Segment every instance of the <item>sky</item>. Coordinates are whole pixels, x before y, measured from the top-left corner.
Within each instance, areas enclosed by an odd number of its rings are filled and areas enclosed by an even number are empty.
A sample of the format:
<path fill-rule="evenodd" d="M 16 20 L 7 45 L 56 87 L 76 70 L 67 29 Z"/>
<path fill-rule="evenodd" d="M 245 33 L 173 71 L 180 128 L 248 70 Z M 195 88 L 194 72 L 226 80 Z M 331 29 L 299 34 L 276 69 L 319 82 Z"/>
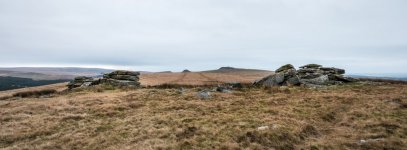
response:
<path fill-rule="evenodd" d="M 346 69 L 348 73 L 359 74 L 407 74 L 407 0 L 402 0 L 0 0 L 0 67 L 96 67 L 150 71 L 177 71 L 188 69 L 196 71 L 214 69 L 224 66 L 273 70 L 284 64 L 290 63 L 298 67 L 305 64 L 314 63 Z"/>

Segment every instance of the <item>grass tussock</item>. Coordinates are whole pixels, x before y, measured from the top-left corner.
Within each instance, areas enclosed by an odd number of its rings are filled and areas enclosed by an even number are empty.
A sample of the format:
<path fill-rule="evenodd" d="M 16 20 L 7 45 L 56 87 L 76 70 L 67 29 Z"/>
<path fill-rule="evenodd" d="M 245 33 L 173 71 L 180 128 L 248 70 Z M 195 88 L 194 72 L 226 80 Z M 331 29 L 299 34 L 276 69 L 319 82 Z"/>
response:
<path fill-rule="evenodd" d="M 196 95 L 199 87 L 191 87 L 182 93 L 178 93 L 177 87 L 130 89 L 111 89 L 107 87 L 97 87 L 84 90 L 66 92 L 49 98 L 43 99 L 28 97 L 23 101 L 0 101 L 0 149 L 278 149 L 313 149 L 403 149 L 407 144 L 407 110 L 404 106 L 407 102 L 407 84 L 379 84 L 374 86 L 366 84 L 351 84 L 323 89 L 309 89 L 301 87 L 292 87 L 268 89 L 254 88 L 245 88 L 228 93 L 211 92 L 211 98 L 206 100 L 199 99 Z"/>

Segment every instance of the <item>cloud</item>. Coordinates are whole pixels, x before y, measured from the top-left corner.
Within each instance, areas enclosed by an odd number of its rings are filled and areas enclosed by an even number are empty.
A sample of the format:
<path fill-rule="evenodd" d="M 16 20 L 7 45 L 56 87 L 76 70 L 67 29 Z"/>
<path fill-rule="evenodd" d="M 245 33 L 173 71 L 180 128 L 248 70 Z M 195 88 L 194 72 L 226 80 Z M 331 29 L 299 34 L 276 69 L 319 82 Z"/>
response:
<path fill-rule="evenodd" d="M 195 70 L 211 69 L 222 66 L 230 66 L 269 69 L 273 69 L 285 63 L 292 63 L 298 65 L 311 62 L 343 67 L 352 72 L 387 73 L 407 73 L 401 67 L 407 67 L 407 62 L 403 60 L 407 55 L 407 19 L 406 0 L 312 0 L 308 1 L 294 0 L 277 0 L 273 1 L 263 0 L 200 0 L 196 1 L 182 0 L 65 0 L 58 1 L 50 0 L 22 0 L 18 1 L 0 0 L 0 65 L 72 65 L 89 66 L 98 65 L 130 67 L 134 69 L 157 70 L 177 70 L 188 68 Z"/>

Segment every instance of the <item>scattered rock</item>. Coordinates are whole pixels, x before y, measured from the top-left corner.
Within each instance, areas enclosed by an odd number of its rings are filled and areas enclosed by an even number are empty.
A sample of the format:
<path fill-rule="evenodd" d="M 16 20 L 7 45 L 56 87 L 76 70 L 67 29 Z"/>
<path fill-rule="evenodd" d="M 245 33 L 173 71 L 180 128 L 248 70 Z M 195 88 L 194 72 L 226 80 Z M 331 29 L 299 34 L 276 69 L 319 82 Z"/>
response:
<path fill-rule="evenodd" d="M 226 86 L 227 84 L 230 88 L 235 89 L 242 89 L 243 87 L 243 85 L 239 82 L 234 82 L 230 83 L 226 83 Z"/>
<path fill-rule="evenodd" d="M 360 145 L 362 145 L 374 142 L 383 141 L 385 140 L 383 138 L 379 138 L 377 139 L 373 139 L 361 140 L 357 143 Z"/>
<path fill-rule="evenodd" d="M 210 99 L 211 97 L 210 92 L 205 90 L 203 91 L 201 91 L 197 93 L 197 97 L 200 99 Z"/>
<path fill-rule="evenodd" d="M 228 88 L 222 86 L 218 86 L 216 89 L 217 92 L 226 93 L 232 93 L 232 91 Z"/>
<path fill-rule="evenodd" d="M 182 95 L 186 93 L 187 92 L 186 89 L 185 89 L 181 87 L 182 88 L 177 89 L 176 92 L 178 94 Z"/>

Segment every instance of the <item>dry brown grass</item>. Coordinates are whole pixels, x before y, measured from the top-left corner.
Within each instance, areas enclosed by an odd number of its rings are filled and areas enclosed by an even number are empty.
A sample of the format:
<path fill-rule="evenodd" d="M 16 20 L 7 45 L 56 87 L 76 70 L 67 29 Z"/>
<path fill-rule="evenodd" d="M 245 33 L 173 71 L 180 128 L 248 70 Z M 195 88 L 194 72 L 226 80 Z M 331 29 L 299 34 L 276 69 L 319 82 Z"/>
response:
<path fill-rule="evenodd" d="M 22 92 L 18 92 L 14 94 L 13 93 L 13 97 L 18 97 L 22 98 L 31 97 L 38 97 L 36 98 L 43 96 L 49 96 L 49 95 L 57 93 L 57 91 L 53 89 L 45 89 L 41 90 L 27 91 Z"/>
<path fill-rule="evenodd" d="M 71 92 L 54 97 L 46 98 L 26 98 L 22 100 L 0 101 L 0 148 L 5 149 L 247 149 L 302 149 L 402 149 L 406 147 L 407 131 L 407 84 L 365 84 L 361 83 L 320 89 L 308 89 L 299 87 L 271 89 L 261 89 L 255 88 L 235 91 L 231 94 L 221 93 L 212 93 L 211 100 L 201 100 L 195 96 L 197 88 L 188 89 L 185 94 L 179 94 L 176 89 L 115 89 L 99 87 Z M 270 126 L 265 130 L 256 130 L 261 126 Z M 366 143 L 359 142 L 366 139 Z"/>

